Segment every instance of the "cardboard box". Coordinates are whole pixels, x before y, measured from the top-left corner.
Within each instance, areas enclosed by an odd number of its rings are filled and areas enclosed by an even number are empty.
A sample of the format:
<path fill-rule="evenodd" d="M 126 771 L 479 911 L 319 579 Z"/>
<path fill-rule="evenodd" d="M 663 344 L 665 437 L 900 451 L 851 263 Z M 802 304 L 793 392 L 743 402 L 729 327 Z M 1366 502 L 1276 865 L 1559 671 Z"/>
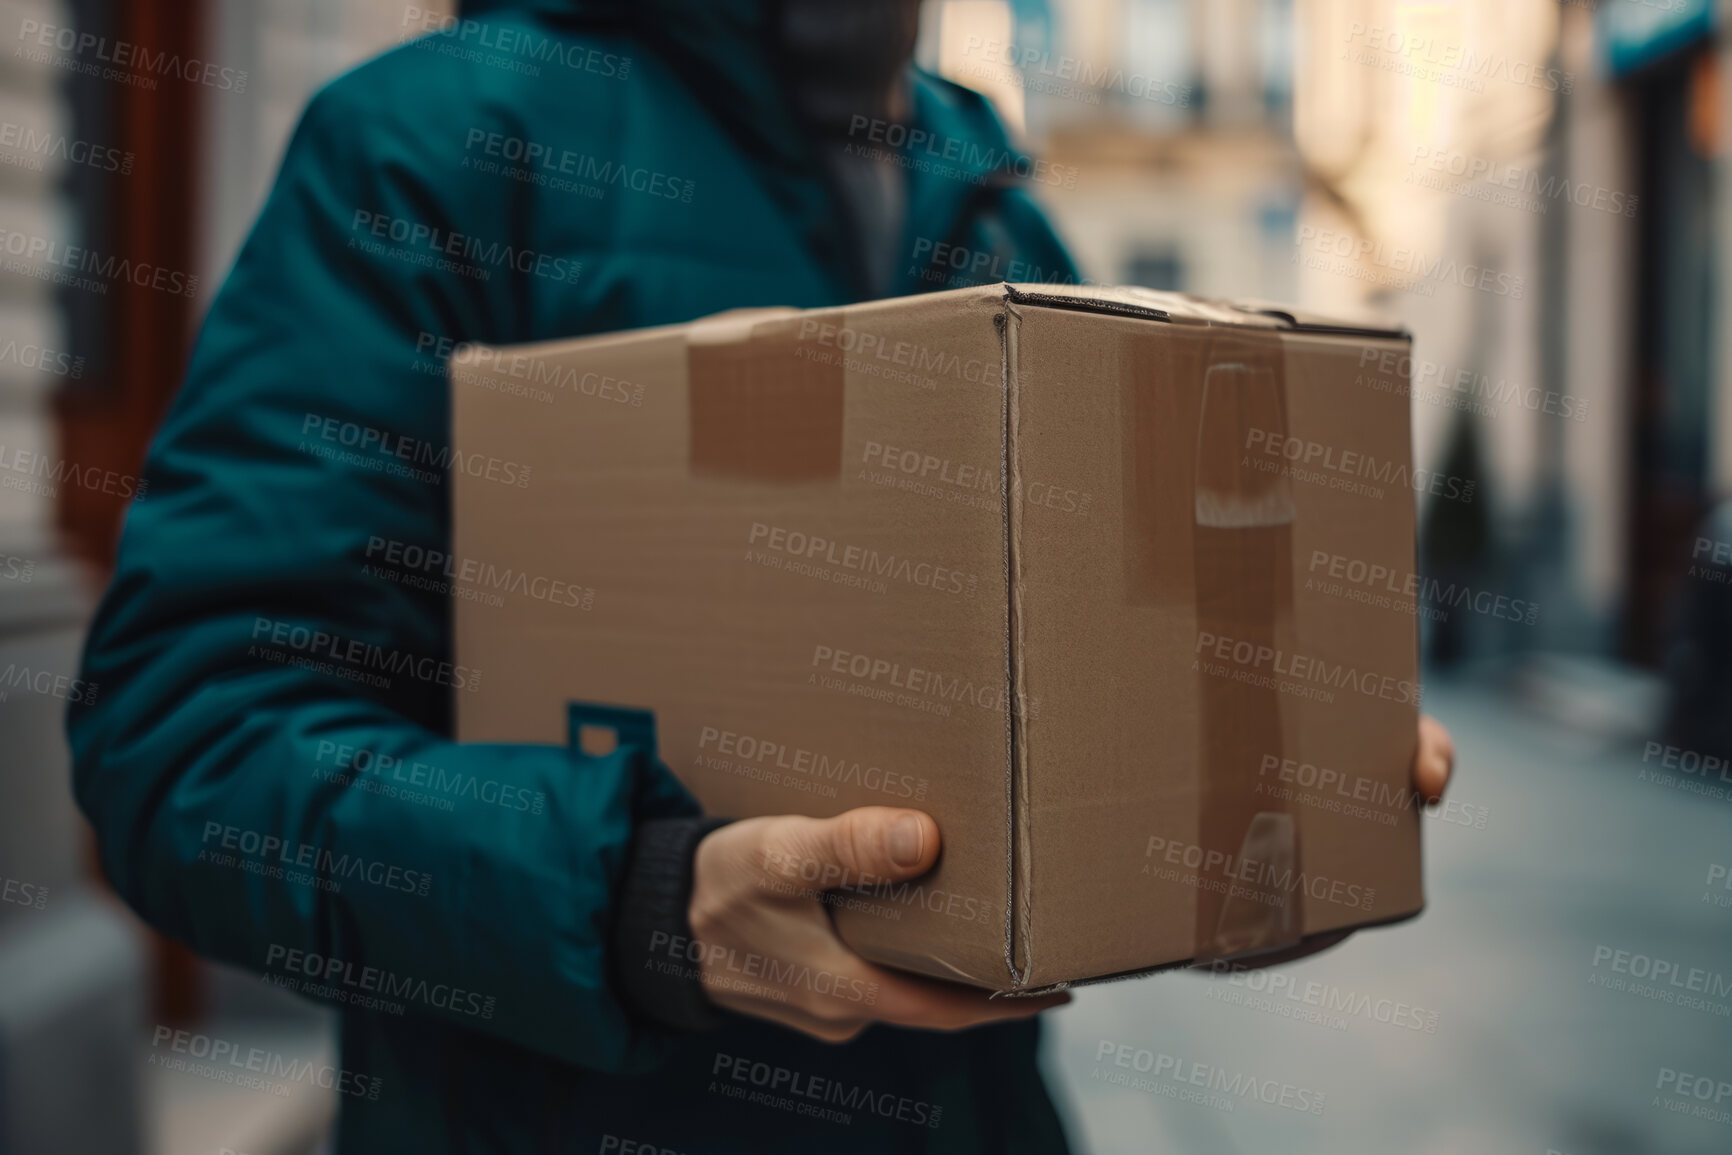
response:
<path fill-rule="evenodd" d="M 1311 934 L 1405 918 L 1422 909 L 1419 813 L 1408 786 L 1418 708 L 1414 493 L 1404 333 L 1142 290 L 997 285 L 821 311 L 749 310 L 676 326 L 507 349 L 464 348 L 451 359 L 455 443 L 466 459 L 502 465 L 454 472 L 457 661 L 486 673 L 479 690 L 457 695 L 461 740 L 564 742 L 567 702 L 597 700 L 653 710 L 663 757 L 714 814 L 829 814 L 868 804 L 922 807 L 938 820 L 945 844 L 938 868 L 915 885 L 863 884 L 832 906 L 842 937 L 868 959 L 987 988 L 1023 991 L 1279 947 Z"/>

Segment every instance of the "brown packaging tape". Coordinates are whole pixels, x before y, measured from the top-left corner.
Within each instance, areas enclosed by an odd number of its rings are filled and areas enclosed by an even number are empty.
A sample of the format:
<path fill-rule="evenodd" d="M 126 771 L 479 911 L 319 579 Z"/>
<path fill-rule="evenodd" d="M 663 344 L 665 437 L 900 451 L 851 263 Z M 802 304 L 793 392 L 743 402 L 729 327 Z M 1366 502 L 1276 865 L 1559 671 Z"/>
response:
<path fill-rule="evenodd" d="M 1279 650 L 1292 618 L 1292 532 L 1295 510 L 1288 479 L 1282 472 L 1260 472 L 1245 458 L 1249 431 L 1284 435 L 1287 429 L 1283 353 L 1279 339 L 1218 331 L 1207 344 L 1197 429 L 1193 492 L 1193 569 L 1198 637 L 1226 638 L 1254 653 Z M 1274 685 L 1237 662 L 1229 674 L 1198 662 L 1200 815 L 1198 840 L 1206 868 L 1200 872 L 1195 942 L 1198 959 L 1213 959 L 1246 951 L 1262 951 L 1297 942 L 1303 932 L 1298 893 L 1300 850 L 1296 821 L 1273 800 L 1257 796 L 1258 771 L 1265 758 L 1283 754 L 1281 694 Z"/>
<path fill-rule="evenodd" d="M 686 341 L 690 424 L 689 464 L 693 472 L 752 481 L 795 482 L 835 480 L 840 476 L 844 402 L 844 367 L 836 351 L 799 338 L 804 321 L 775 309 L 719 315 L 697 324 Z"/>
<path fill-rule="evenodd" d="M 1291 528 L 1295 510 L 1287 479 L 1252 468 L 1244 454 L 1248 430 L 1286 431 L 1284 359 L 1278 336 L 1214 326 L 1190 340 L 1171 333 L 1130 337 L 1121 408 L 1124 425 L 1125 591 L 1128 602 L 1194 618 L 1199 640 L 1209 635 L 1242 645 L 1278 648 L 1281 633 L 1292 629 Z M 1195 952 L 1200 960 L 1277 947 L 1300 937 L 1298 824 L 1279 802 L 1256 794 L 1259 769 L 1266 756 L 1283 754 L 1284 734 L 1280 695 L 1272 686 L 1231 676 L 1252 669 L 1209 672 L 1213 657 L 1199 653 L 1195 678 L 1198 701 L 1198 804 Z M 1195 438 L 1172 438 L 1173 429 L 1195 429 Z"/>

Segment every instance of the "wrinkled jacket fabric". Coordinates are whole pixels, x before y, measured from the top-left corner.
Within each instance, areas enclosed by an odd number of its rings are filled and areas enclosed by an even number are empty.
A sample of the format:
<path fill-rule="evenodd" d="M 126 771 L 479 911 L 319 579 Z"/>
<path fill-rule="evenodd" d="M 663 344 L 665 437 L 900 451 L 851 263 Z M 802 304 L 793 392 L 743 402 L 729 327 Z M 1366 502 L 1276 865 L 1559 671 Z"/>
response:
<path fill-rule="evenodd" d="M 634 745 L 592 760 L 557 746 L 455 744 L 451 701 L 486 674 L 452 664 L 448 470 L 468 466 L 451 444 L 443 358 L 460 342 L 515 343 L 682 321 L 736 306 L 845 304 L 863 293 L 839 202 L 781 90 L 766 0 L 471 3 L 461 24 L 419 36 L 331 83 L 309 103 L 263 211 L 206 318 L 185 383 L 149 454 L 147 494 L 129 509 L 115 575 L 88 639 L 84 676 L 98 691 L 69 715 L 78 800 L 97 831 L 104 871 L 129 904 L 166 935 L 342 1010 L 339 1151 L 350 1153 L 673 1151 L 677 1152 L 1060 1151 L 1064 1142 L 1035 1068 L 1032 1023 L 948 1036 L 878 1027 L 838 1048 L 751 1020 L 684 1037 L 647 1030 L 615 996 L 606 948 L 613 900 L 634 823 L 695 808 L 665 767 Z M 1015 174 L 1028 172 L 979 96 L 916 74 L 911 149 L 899 128 L 860 126 L 860 145 L 901 149 L 911 188 L 899 294 L 989 279 L 1070 276 L 1070 263 Z"/>

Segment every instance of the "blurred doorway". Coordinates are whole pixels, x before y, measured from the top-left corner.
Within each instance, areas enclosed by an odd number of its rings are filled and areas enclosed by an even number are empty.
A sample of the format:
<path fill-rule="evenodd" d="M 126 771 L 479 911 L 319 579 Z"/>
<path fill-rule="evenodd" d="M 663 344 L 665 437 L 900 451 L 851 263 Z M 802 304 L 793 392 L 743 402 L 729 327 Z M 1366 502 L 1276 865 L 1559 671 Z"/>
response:
<path fill-rule="evenodd" d="M 1713 161 L 1719 135 L 1717 56 L 1711 49 L 1700 47 L 1673 54 L 1628 78 L 1635 115 L 1643 211 L 1638 242 L 1634 382 L 1630 431 L 1633 464 L 1628 593 L 1621 649 L 1624 658 L 1649 667 L 1659 666 L 1696 527 L 1712 504 L 1709 446 L 1713 381 L 1712 332 L 1716 287 Z"/>

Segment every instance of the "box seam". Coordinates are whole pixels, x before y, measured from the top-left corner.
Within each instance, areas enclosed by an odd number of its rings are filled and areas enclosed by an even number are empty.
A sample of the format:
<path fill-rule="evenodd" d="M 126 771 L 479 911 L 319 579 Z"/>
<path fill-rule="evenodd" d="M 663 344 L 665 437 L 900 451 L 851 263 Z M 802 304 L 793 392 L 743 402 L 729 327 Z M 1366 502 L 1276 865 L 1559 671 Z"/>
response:
<path fill-rule="evenodd" d="M 1024 656 L 1021 597 L 1020 544 L 1023 511 L 1019 447 L 1020 381 L 1018 357 L 1021 316 L 1007 292 L 1003 311 L 995 319 L 1001 342 L 1003 397 L 1002 401 L 1001 504 L 1006 594 L 1006 838 L 1007 894 L 1005 960 L 1013 988 L 1025 985 L 1032 970 L 1032 937 L 1026 766 L 1026 720 L 1023 708 Z"/>

